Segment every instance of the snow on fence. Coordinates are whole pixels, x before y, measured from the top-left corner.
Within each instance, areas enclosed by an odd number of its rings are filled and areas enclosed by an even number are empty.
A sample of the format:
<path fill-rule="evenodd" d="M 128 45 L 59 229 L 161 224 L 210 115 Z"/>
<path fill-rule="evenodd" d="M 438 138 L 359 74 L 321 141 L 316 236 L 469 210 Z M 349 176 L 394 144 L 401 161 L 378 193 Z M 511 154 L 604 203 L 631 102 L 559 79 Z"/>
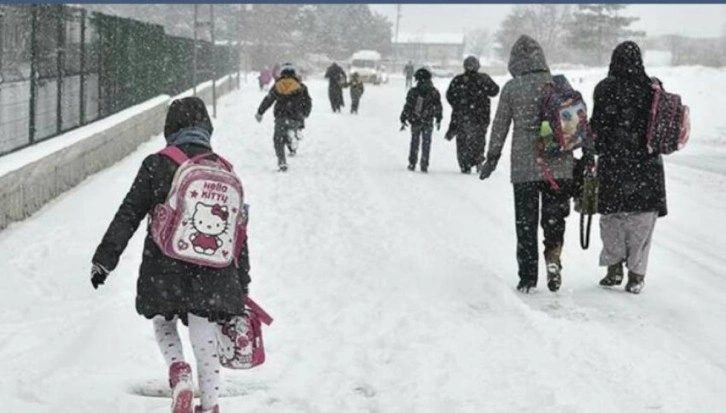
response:
<path fill-rule="evenodd" d="M 87 177 L 112 165 L 130 154 L 141 144 L 162 132 L 167 109 L 172 99 L 193 94 L 191 89 L 173 98 L 167 95 L 160 96 L 52 139 L 0 158 L 0 231 L 11 223 L 25 219 L 60 194 L 76 186 Z M 229 75 L 216 82 L 216 97 L 221 96 L 233 90 L 236 84 L 234 76 Z M 197 95 L 210 106 L 212 102 L 212 81 L 197 86 Z"/>

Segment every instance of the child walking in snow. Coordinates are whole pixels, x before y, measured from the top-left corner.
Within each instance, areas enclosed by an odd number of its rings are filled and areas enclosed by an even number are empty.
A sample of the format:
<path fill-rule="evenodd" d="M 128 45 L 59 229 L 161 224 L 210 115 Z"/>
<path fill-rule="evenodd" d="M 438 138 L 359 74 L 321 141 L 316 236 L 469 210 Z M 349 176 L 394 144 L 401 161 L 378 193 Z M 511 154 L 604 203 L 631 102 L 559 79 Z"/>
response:
<path fill-rule="evenodd" d="M 351 105 L 351 114 L 358 114 L 358 110 L 361 97 L 364 92 L 364 85 L 360 78 L 359 74 L 356 72 L 351 75 L 351 80 L 348 85 L 350 87 Z"/>
<path fill-rule="evenodd" d="M 261 122 L 264 113 L 274 104 L 275 125 L 273 139 L 279 170 L 283 172 L 288 168 L 286 160 L 285 147 L 287 145 L 291 155 L 295 155 L 295 144 L 293 140 L 304 127 L 304 121 L 310 114 L 312 107 L 312 102 L 306 86 L 299 78 L 294 67 L 288 63 L 281 67 L 280 76 L 261 103 L 255 116 L 257 121 Z"/>
<path fill-rule="evenodd" d="M 191 344 L 197 363 L 198 382 L 201 394 L 201 405 L 195 407 L 194 413 L 219 413 L 218 394 L 220 383 L 220 364 L 217 351 L 217 322 L 244 314 L 246 297 L 250 280 L 247 241 L 238 225 L 243 216 L 242 196 L 233 198 L 230 189 L 211 200 L 205 200 L 203 193 L 187 192 L 200 201 L 191 203 L 193 213 L 183 217 L 177 230 L 186 231 L 184 237 L 172 243 L 180 248 L 159 245 L 156 229 L 162 221 L 159 211 L 163 210 L 172 186 L 176 186 L 180 159 L 202 159 L 229 165 L 212 152 L 210 141 L 213 127 L 203 101 L 195 96 L 173 101 L 168 111 L 164 129 L 167 146 L 162 152 L 150 155 L 144 160 L 136 177 L 105 234 L 92 259 L 91 282 L 95 289 L 104 284 L 110 272 L 115 269 L 126 246 L 143 219 L 149 214 L 150 220 L 137 285 L 136 309 L 139 314 L 152 320 L 157 342 L 169 369 L 169 382 L 172 389 L 172 413 L 192 413 L 193 391 L 191 368 L 186 361 L 177 327 L 178 319 L 188 326 Z M 196 263 L 169 255 L 170 249 L 186 256 L 197 254 Z M 219 257 L 219 264 L 214 267 L 200 264 Z M 207 193 L 214 194 L 204 183 Z"/>
<path fill-rule="evenodd" d="M 433 84 L 431 72 L 425 68 L 419 68 L 414 75 L 417 85 L 409 90 L 400 120 L 404 128 L 410 123 L 411 127 L 411 139 L 408 169 L 414 171 L 418 160 L 419 144 L 422 150 L 420 167 L 422 173 L 427 173 L 429 164 L 429 157 L 434 120 L 436 121 L 436 129 L 440 129 L 442 117 L 442 107 L 440 94 Z"/>

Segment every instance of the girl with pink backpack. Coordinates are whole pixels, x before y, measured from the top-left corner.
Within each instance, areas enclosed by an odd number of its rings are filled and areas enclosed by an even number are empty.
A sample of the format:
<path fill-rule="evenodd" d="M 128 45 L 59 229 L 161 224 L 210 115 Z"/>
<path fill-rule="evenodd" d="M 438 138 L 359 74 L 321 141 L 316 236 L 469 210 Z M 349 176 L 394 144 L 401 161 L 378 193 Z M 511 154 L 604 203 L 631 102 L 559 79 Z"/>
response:
<path fill-rule="evenodd" d="M 220 361 L 218 355 L 218 324 L 246 315 L 245 305 L 250 281 L 246 230 L 246 207 L 243 203 L 242 187 L 230 164 L 212 152 L 210 141 L 213 127 L 203 101 L 195 96 L 172 101 L 167 114 L 164 130 L 167 146 L 163 151 L 148 156 L 143 162 L 139 171 L 92 259 L 91 282 L 94 288 L 104 284 L 110 272 L 115 269 L 128 242 L 145 217 L 150 216 L 137 286 L 136 311 L 152 321 L 157 343 L 169 368 L 173 413 L 193 413 L 193 383 L 191 367 L 186 361 L 177 327 L 178 319 L 188 326 L 190 339 L 197 364 L 197 374 L 202 403 L 194 408 L 194 413 L 219 413 Z"/>

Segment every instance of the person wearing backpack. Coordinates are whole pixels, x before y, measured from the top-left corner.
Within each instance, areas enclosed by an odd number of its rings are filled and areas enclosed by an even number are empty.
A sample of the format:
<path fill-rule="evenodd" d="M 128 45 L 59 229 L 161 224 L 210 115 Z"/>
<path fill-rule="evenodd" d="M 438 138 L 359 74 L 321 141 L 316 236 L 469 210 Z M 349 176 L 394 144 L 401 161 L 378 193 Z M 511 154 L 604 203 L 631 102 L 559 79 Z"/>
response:
<path fill-rule="evenodd" d="M 247 241 L 243 227 L 243 207 L 239 183 L 227 169 L 228 164 L 212 152 L 210 140 L 213 128 L 203 101 L 195 96 L 172 101 L 167 114 L 164 129 L 167 146 L 164 150 L 145 158 L 129 190 L 96 250 L 92 259 L 91 284 L 97 289 L 117 266 L 121 255 L 143 219 L 150 216 L 137 285 L 136 312 L 152 321 L 157 342 L 168 367 L 173 413 L 191 413 L 193 400 L 192 369 L 186 361 L 177 327 L 178 319 L 188 326 L 189 335 L 197 365 L 198 383 L 201 393 L 201 404 L 195 407 L 195 413 L 219 413 L 220 362 L 217 356 L 217 322 L 244 314 L 250 280 Z M 188 181 L 192 190 L 185 193 L 171 190 L 180 187 L 178 169 L 195 170 L 203 163 L 208 168 L 207 181 Z M 185 235 L 172 243 L 159 244 L 164 234 L 156 230 L 163 227 Z M 182 216 L 183 202 L 195 202 L 197 206 L 185 211 L 189 216 Z M 175 200 L 178 214 L 166 206 Z M 230 180 L 225 183 L 216 179 L 222 175 Z M 173 254 L 187 254 L 184 260 Z M 191 254 L 196 254 L 196 260 L 190 260 Z M 205 187 L 204 193 L 195 189 Z"/>
<path fill-rule="evenodd" d="M 293 65 L 287 63 L 282 66 L 280 76 L 261 103 L 255 116 L 258 122 L 262 121 L 264 113 L 274 104 L 274 111 L 275 124 L 273 138 L 274 147 L 278 162 L 279 170 L 283 172 L 288 170 L 285 151 L 285 145 L 293 156 L 296 152 L 296 144 L 301 132 L 305 125 L 305 119 L 310 115 L 312 107 L 312 101 L 306 86 L 299 78 Z"/>
<path fill-rule="evenodd" d="M 406 101 L 400 119 L 403 129 L 410 124 L 411 128 L 411 141 L 408 162 L 408 170 L 414 171 L 418 160 L 419 145 L 421 147 L 421 157 L 420 164 L 421 172 L 426 173 L 428 172 L 430 150 L 433 128 L 435 120 L 437 130 L 440 129 L 442 114 L 442 107 L 440 94 L 433 84 L 431 72 L 425 68 L 419 68 L 414 75 L 417 85 L 407 92 Z"/>
<path fill-rule="evenodd" d="M 628 269 L 628 279 L 625 290 L 637 294 L 643 289 L 654 228 L 657 218 L 667 215 L 665 176 L 662 155 L 648 153 L 646 138 L 653 95 L 652 81 L 645 71 L 640 48 L 635 42 L 628 41 L 620 44 L 613 51 L 607 77 L 598 83 L 594 91 L 594 107 L 590 124 L 595 136 L 595 147 L 598 158 L 597 172 L 599 183 L 598 208 L 603 249 L 600 256 L 600 265 L 608 268 L 605 276 L 599 283 L 603 286 L 616 286 L 622 283 L 624 277 L 623 263 Z"/>
<path fill-rule="evenodd" d="M 563 246 L 566 218 L 570 212 L 570 188 L 572 184 L 573 162 L 573 152 L 564 151 L 548 160 L 549 178 L 555 185 L 549 182 L 538 161 L 540 154 L 538 145 L 541 123 L 542 100 L 544 87 L 553 81 L 542 49 L 537 41 L 523 34 L 512 46 L 508 67 L 510 73 L 513 77 L 503 87 L 492 128 L 491 139 L 485 162 L 481 168 L 480 179 L 487 179 L 496 168 L 511 124 L 513 128 L 511 156 L 511 180 L 514 190 L 518 271 L 520 279 L 517 286 L 518 291 L 526 293 L 537 286 L 539 269 L 538 248 L 538 221 L 544 232 L 544 256 L 547 270 L 548 288 L 556 292 L 561 286 L 561 255 Z"/>
<path fill-rule="evenodd" d="M 464 73 L 457 76 L 451 81 L 446 94 L 446 98 L 452 108 L 452 114 L 449 129 L 446 134 L 448 141 L 456 137 L 457 157 L 461 172 L 467 174 L 474 168 L 478 169 L 483 161 L 486 144 L 486 135 L 490 120 L 490 99 L 499 93 L 499 86 L 485 73 L 479 72 L 480 66 L 479 60 L 474 56 L 469 56 L 463 61 Z"/>

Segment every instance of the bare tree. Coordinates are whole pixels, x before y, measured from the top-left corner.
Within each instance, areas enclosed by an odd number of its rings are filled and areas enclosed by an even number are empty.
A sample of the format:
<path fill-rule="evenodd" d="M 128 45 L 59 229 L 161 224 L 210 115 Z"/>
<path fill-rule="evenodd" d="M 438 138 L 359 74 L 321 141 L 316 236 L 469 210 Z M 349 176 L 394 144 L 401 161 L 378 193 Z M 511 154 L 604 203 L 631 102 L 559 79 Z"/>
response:
<path fill-rule="evenodd" d="M 493 49 L 492 40 L 489 30 L 481 28 L 470 30 L 465 36 L 466 48 L 467 52 L 480 57 L 489 57 Z"/>
<path fill-rule="evenodd" d="M 549 62 L 563 62 L 568 56 L 564 41 L 571 19 L 571 7 L 566 5 L 546 4 L 524 5 L 515 6 L 512 12 L 505 19 L 500 29 L 495 35 L 498 44 L 497 53 L 504 61 L 508 58 L 510 49 L 513 44 L 521 35 L 526 34 L 538 41 L 543 48 Z"/>

